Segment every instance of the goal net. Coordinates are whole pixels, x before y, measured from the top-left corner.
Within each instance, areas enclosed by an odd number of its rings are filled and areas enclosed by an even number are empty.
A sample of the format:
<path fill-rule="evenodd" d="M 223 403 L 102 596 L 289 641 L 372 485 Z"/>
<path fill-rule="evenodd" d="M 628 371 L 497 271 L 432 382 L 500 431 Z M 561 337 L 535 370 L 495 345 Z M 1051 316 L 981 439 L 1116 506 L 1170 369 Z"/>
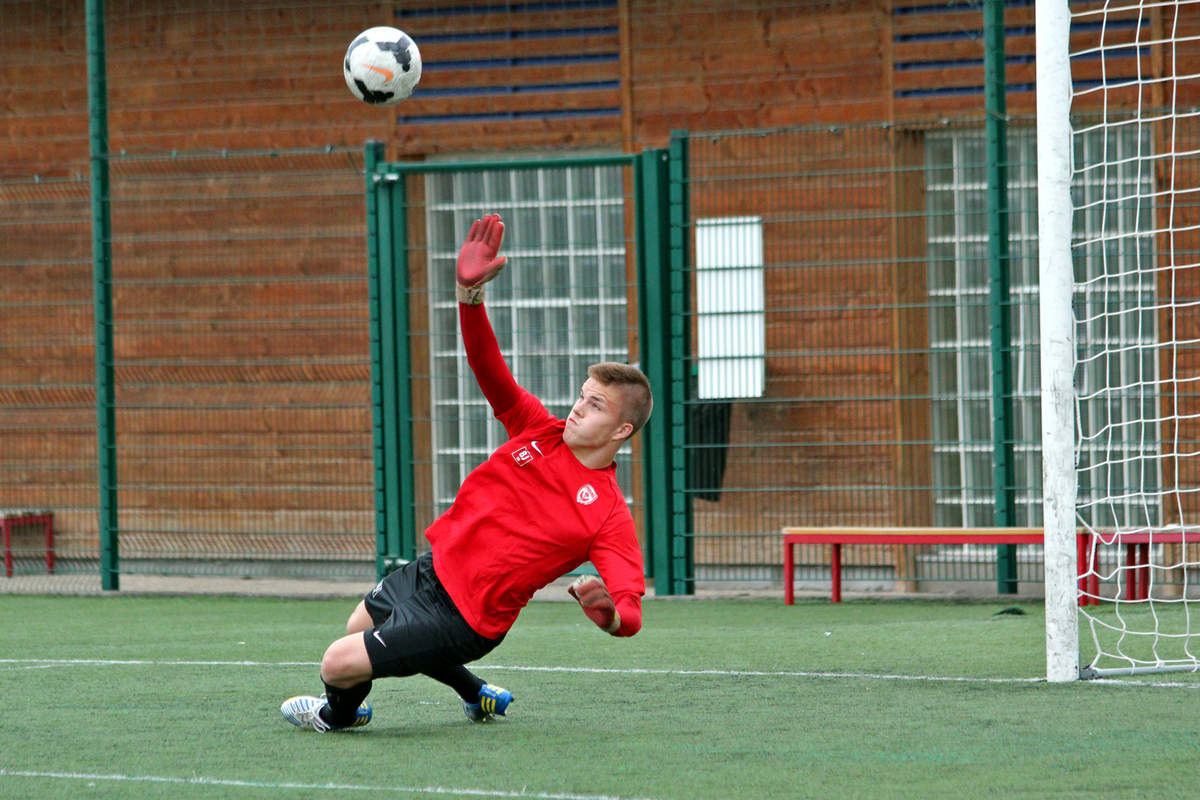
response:
<path fill-rule="evenodd" d="M 1200 668 L 1200 356 L 1200 0 L 1089 2 L 1037 1 L 1040 258 L 1041 273 L 1044 479 L 1046 516 L 1047 674 L 1051 680 Z"/>

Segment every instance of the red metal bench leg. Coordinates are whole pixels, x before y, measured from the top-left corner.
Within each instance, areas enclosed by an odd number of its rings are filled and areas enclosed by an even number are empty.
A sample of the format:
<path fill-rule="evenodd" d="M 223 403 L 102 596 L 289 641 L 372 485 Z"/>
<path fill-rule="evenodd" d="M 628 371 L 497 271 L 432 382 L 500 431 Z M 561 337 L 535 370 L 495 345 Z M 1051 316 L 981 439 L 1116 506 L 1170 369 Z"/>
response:
<path fill-rule="evenodd" d="M 1132 543 L 1126 545 L 1126 577 L 1125 600 L 1148 600 L 1150 572 L 1148 543 Z"/>
<path fill-rule="evenodd" d="M 785 540 L 784 545 L 784 567 L 783 571 L 784 583 L 784 594 L 785 604 L 790 605 L 794 604 L 794 547 L 792 542 Z"/>
<path fill-rule="evenodd" d="M 1077 534 L 1077 548 L 1078 606 L 1085 606 L 1089 604 L 1087 593 L 1089 589 L 1089 564 L 1088 560 L 1090 535 L 1086 534 Z"/>
<path fill-rule="evenodd" d="M 831 545 L 831 577 L 832 583 L 831 602 L 841 602 L 841 546 L 838 542 Z"/>
<path fill-rule="evenodd" d="M 1085 533 L 1077 536 L 1077 568 L 1080 576 L 1079 581 L 1080 595 L 1079 606 L 1099 605 L 1101 601 L 1099 597 L 1100 588 L 1099 583 L 1099 576 L 1094 572 L 1096 554 L 1094 546 L 1095 538 L 1091 533 Z"/>
<path fill-rule="evenodd" d="M 1134 600 L 1138 599 L 1138 566 L 1138 546 L 1134 545 L 1126 545 L 1126 600 Z"/>
<path fill-rule="evenodd" d="M 3 540 L 4 558 L 6 577 L 11 578 L 13 573 L 13 562 L 11 550 L 11 521 L 6 518 L 1 523 L 3 530 L 2 536 Z"/>
<path fill-rule="evenodd" d="M 43 516 L 46 545 L 46 560 L 47 574 L 53 574 L 55 565 L 53 518 L 52 513 Z"/>
<path fill-rule="evenodd" d="M 1149 542 L 1138 544 L 1139 557 L 1138 559 L 1140 566 L 1139 571 L 1140 575 L 1139 586 L 1140 591 L 1138 599 L 1143 600 L 1148 599 L 1150 590 L 1150 557 Z"/>

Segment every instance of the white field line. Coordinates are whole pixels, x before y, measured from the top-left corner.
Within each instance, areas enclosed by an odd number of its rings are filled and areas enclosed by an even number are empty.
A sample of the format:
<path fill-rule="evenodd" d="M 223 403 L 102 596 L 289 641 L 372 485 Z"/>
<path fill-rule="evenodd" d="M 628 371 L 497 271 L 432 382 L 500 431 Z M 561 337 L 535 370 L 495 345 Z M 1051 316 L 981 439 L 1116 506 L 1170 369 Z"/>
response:
<path fill-rule="evenodd" d="M 1200 688 L 1200 684 L 1196 683 L 1182 682 L 1146 682 L 1128 679 L 1110 678 L 1097 678 L 1086 681 L 1092 683 L 1109 685 L 1132 686 L 1196 689 Z"/>
<path fill-rule="evenodd" d="M 992 677 L 913 675 L 860 672 L 757 670 L 610 668 L 477 664 L 478 669 L 498 671 L 623 675 L 809 678 L 991 684 L 1024 684 L 1044 682 L 1044 677 Z M 245 667 L 277 668 L 284 667 L 319 668 L 319 662 L 309 661 L 197 660 L 115 659 L 22 659 L 0 658 L 0 671 L 80 666 L 150 666 L 161 667 L 184 666 Z M 1103 678 L 1086 681 L 1093 684 L 1151 687 L 1200 689 L 1200 683 L 1178 682 L 1153 682 L 1112 678 Z"/>
<path fill-rule="evenodd" d="M 531 666 L 478 664 L 479 670 L 526 672 L 628 675 L 747 677 L 819 678 L 978 683 L 1030 683 L 1042 681 L 1040 677 L 1018 678 L 1000 678 L 887 674 L 881 673 L 793 671 L 653 669 L 645 668 L 606 668 L 555 666 Z M 301 661 L 287 662 L 196 660 L 110 659 L 20 659 L 0 658 L 0 665 L 6 665 L 11 669 L 38 669 L 62 666 L 196 666 L 277 668 L 282 667 L 319 667 L 319 662 Z"/>
<path fill-rule="evenodd" d="M 333 792 L 338 791 L 374 792 L 413 795 L 439 795 L 493 798 L 524 798 L 530 800 L 634 800 L 617 796 L 546 792 L 511 791 L 435 786 L 416 787 L 402 786 L 254 781 L 214 778 L 198 776 L 188 778 L 160 776 L 14 770 L 0 767 L 0 778 L 11 777 L 97 782 L 145 783 L 219 787 L 316 791 L 321 790 Z"/>

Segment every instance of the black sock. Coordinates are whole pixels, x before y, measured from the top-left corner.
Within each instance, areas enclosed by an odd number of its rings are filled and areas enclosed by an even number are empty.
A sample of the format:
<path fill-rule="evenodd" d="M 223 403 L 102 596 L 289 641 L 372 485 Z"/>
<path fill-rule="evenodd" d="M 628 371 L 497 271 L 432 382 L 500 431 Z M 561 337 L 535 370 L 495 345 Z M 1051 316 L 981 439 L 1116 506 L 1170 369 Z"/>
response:
<path fill-rule="evenodd" d="M 461 665 L 454 666 L 427 671 L 424 674 L 453 688 L 465 702 L 474 704 L 479 702 L 479 692 L 486 682 Z"/>
<path fill-rule="evenodd" d="M 372 688 L 372 682 L 370 680 L 348 688 L 337 688 L 325 683 L 327 706 L 318 713 L 325 722 L 333 727 L 347 727 L 353 724 L 356 718 L 358 707 L 367 696 Z"/>

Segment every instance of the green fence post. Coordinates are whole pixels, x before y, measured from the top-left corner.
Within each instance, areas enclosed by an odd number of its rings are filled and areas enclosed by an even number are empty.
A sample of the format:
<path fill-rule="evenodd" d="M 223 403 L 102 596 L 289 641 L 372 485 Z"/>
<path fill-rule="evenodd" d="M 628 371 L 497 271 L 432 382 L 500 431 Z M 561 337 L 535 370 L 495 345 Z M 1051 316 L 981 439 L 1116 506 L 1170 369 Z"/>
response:
<path fill-rule="evenodd" d="M 986 130 L 988 191 L 990 344 L 992 373 L 993 443 L 993 478 L 995 502 L 995 526 L 1010 527 L 1015 521 L 1013 434 L 1010 404 L 1013 393 L 1009 350 L 1011 345 L 1009 317 L 1010 298 L 1008 226 L 1005 47 L 1004 0 L 987 0 L 984 6 Z M 997 550 L 997 591 L 1002 594 L 1012 594 L 1018 590 L 1016 552 L 1015 545 L 998 545 Z"/>
<path fill-rule="evenodd" d="M 119 590 L 119 551 L 114 373 L 110 196 L 107 109 L 106 55 L 103 0 L 86 0 L 87 55 L 89 99 L 89 141 L 91 176 L 92 249 L 93 253 L 95 382 L 97 414 L 99 521 L 101 586 L 105 590 Z"/>
<path fill-rule="evenodd" d="M 637 199 L 640 227 L 638 251 L 639 321 L 643 368 L 655 393 L 655 409 L 644 431 L 645 466 L 643 471 L 646 512 L 648 560 L 657 595 L 676 595 L 673 552 L 674 530 L 672 507 L 674 501 L 673 480 L 672 419 L 674 405 L 671 376 L 669 212 L 667 182 L 669 153 L 664 149 L 648 149 L 639 157 Z"/>
<path fill-rule="evenodd" d="M 395 407 L 387 416 L 395 426 L 396 500 L 398 505 L 395 515 L 398 525 L 389 534 L 390 553 L 394 554 L 392 568 L 400 561 L 416 559 L 415 468 L 413 455 L 411 361 L 409 342 L 410 323 L 409 304 L 409 262 L 408 255 L 406 175 L 389 173 L 387 177 L 391 193 L 392 254 L 389 260 L 392 270 L 394 321 L 394 387 Z"/>
<path fill-rule="evenodd" d="M 415 485 L 411 427 L 412 403 L 410 382 L 411 362 L 409 347 L 407 208 L 405 174 L 383 162 L 383 143 L 369 141 L 366 152 L 367 227 L 371 321 L 372 413 L 375 477 L 376 523 L 376 572 L 380 578 L 405 561 L 416 558 Z"/>
<path fill-rule="evenodd" d="M 387 459 L 384 387 L 387 381 L 383 355 L 383 343 L 392 320 L 385 318 L 382 305 L 379 238 L 380 229 L 378 196 L 382 190 L 378 170 L 384 156 L 384 143 L 372 140 L 366 143 L 364 158 L 370 328 L 371 388 L 376 544 L 376 574 L 380 577 L 386 574 L 389 552 L 387 539 L 389 506 L 387 493 L 393 469 Z"/>
<path fill-rule="evenodd" d="M 670 410 L 672 464 L 672 560 L 673 594 L 691 594 L 694 590 L 694 560 L 691 499 L 686 492 L 687 439 L 685 402 L 689 399 L 688 391 L 690 362 L 689 285 L 687 270 L 691 236 L 688 176 L 688 135 L 686 131 L 671 131 L 668 154 L 669 280 L 670 344 L 669 361 L 672 400 Z"/>

